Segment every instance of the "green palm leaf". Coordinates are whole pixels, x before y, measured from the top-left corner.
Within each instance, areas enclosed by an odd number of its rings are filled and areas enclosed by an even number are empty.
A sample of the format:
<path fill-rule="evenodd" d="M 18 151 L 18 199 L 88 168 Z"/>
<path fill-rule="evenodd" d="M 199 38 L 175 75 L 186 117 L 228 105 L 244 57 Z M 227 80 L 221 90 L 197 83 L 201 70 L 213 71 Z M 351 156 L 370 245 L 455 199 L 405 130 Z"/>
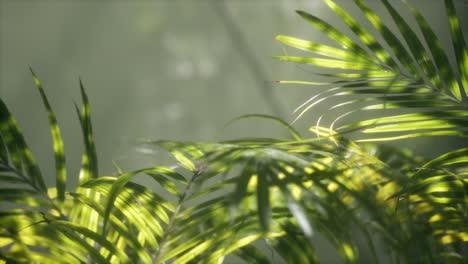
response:
<path fill-rule="evenodd" d="M 369 49 L 379 60 L 393 69 L 397 68 L 397 65 L 393 59 L 384 49 L 371 34 L 364 30 L 362 26 L 351 16 L 337 5 L 331 0 L 325 0 L 325 2 L 348 26 L 359 38 Z"/>
<path fill-rule="evenodd" d="M 82 100 L 82 109 L 80 114 L 79 108 L 75 104 L 75 108 L 79 119 L 82 130 L 85 148 L 82 159 L 82 165 L 80 173 L 80 182 L 85 182 L 86 180 L 98 177 L 98 165 L 95 144 L 94 144 L 92 127 L 91 120 L 91 112 L 90 107 L 89 100 L 84 88 L 82 81 L 80 79 L 80 88 Z"/>
<path fill-rule="evenodd" d="M 60 131 L 55 115 L 52 110 L 48 100 L 43 89 L 40 81 L 32 69 L 31 67 L 30 70 L 33 76 L 35 83 L 39 90 L 43 103 L 47 110 L 53 143 L 56 168 L 56 184 L 58 199 L 63 202 L 65 198 L 66 184 L 67 178 L 65 158 L 64 151 L 63 143 Z"/>
<path fill-rule="evenodd" d="M 388 1 L 381 1 L 397 26 L 405 44 L 381 20 L 378 15 L 360 0 L 354 1 L 385 41 L 387 46 L 392 50 L 393 54 L 388 51 L 377 41 L 378 37 L 366 30 L 355 19 L 332 0 L 325 0 L 328 5 L 358 37 L 358 38 L 380 62 L 360 60 L 358 56 L 367 56 L 359 46 L 348 37 L 341 34 L 332 26 L 303 11 L 299 14 L 335 41 L 338 45 L 347 47 L 347 50 L 323 47 L 319 44 L 290 37 L 278 36 L 280 41 L 293 47 L 318 53 L 324 56 L 335 58 L 345 65 L 351 61 L 357 64 L 354 68 L 364 70 L 364 74 L 356 74 L 342 73 L 340 69 L 334 69 L 335 73 L 324 75 L 335 78 L 328 83 L 317 83 L 305 81 L 283 81 L 283 83 L 293 83 L 305 85 L 333 85 L 332 88 L 309 99 L 298 109 L 299 113 L 298 118 L 303 117 L 306 112 L 319 105 L 323 105 L 332 98 L 340 99 L 344 101 L 327 109 L 317 120 L 316 126 L 320 126 L 326 116 L 335 113 L 337 117 L 330 128 L 341 133 L 360 131 L 365 134 L 361 141 L 381 141 L 424 136 L 467 136 L 466 122 L 465 89 L 463 82 L 466 49 L 452 2 L 446 1 L 447 11 L 450 21 L 450 27 L 455 46 L 458 68 L 463 74 L 457 78 L 449 62 L 447 53 L 421 13 L 405 0 L 404 2 L 415 18 L 424 38 L 420 39 L 416 33 Z M 299 63 L 313 62 L 310 58 L 282 56 L 278 58 Z M 379 78 L 372 82 L 366 71 L 389 74 L 387 78 Z M 322 75 L 329 65 L 314 63 L 318 67 L 317 74 Z M 363 119 L 361 114 L 379 114 L 379 118 Z M 349 117 L 355 117 L 359 121 L 340 124 Z M 352 105 L 357 105 L 357 110 L 343 110 Z M 342 55 L 348 51 L 352 51 L 356 57 Z M 356 95 L 363 95 L 366 97 L 356 99 Z M 401 66 L 397 66 L 396 60 L 400 61 Z M 425 50 L 425 45 L 429 46 L 429 51 Z M 458 112 L 457 116 L 453 116 L 453 112 Z M 434 116 L 438 120 L 431 120 Z M 419 122 L 412 122 L 417 118 Z M 312 127 L 312 132 L 317 129 Z M 321 73 L 320 68 L 325 69 Z M 394 111 L 400 108 L 400 112 Z M 409 47 L 409 52 L 405 47 Z"/>

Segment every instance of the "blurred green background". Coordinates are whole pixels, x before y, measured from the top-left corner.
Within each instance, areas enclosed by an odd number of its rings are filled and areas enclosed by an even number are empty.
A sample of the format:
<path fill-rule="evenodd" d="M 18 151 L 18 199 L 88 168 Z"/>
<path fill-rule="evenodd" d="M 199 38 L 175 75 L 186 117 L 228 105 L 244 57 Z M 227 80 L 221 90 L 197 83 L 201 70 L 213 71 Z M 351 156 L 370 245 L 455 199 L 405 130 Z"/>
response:
<path fill-rule="evenodd" d="M 302 9 L 332 22 L 338 20 L 320 0 L 144 0 L 95 1 L 87 0 L 0 0 L 0 96 L 7 104 L 19 122 L 32 149 L 47 175 L 53 173 L 52 149 L 46 114 L 27 67 L 32 66 L 43 83 L 61 125 L 71 180 L 76 185 L 82 149 L 81 133 L 72 102 L 80 100 L 78 80 L 81 76 L 91 101 L 95 136 L 102 175 L 114 173 L 113 160 L 126 170 L 168 162 L 164 153 L 139 145 L 138 140 L 143 138 L 205 141 L 245 136 L 282 136 L 282 130 L 264 121 L 243 121 L 221 131 L 224 124 L 236 116 L 252 113 L 277 115 L 291 122 L 294 118 L 293 110 L 316 92 L 315 87 L 276 85 L 275 80 L 288 79 L 315 80 L 308 68 L 274 60 L 271 56 L 283 54 L 285 47 L 274 40 L 277 33 L 327 42 L 326 38 L 295 14 L 295 10 Z M 418 0 L 413 2 L 426 16 L 447 47 L 451 48 L 442 1 Z M 418 147 L 418 152 L 432 157 L 438 150 L 466 142 L 439 140 L 435 142 L 418 140 L 411 142 Z M 329 104 L 311 111 L 294 125 L 304 132 Z M 464 26 L 468 24 L 466 1 L 456 1 L 458 13 Z M 349 33 L 343 24 L 337 23 L 338 27 Z M 368 22 L 356 12 L 359 21 Z M 349 5 L 352 11 L 351 1 L 338 1 Z M 378 1 L 367 1 L 373 6 Z M 48 177 L 48 183 L 52 182 L 53 177 Z M 468 27 L 463 27 L 466 36 Z"/>

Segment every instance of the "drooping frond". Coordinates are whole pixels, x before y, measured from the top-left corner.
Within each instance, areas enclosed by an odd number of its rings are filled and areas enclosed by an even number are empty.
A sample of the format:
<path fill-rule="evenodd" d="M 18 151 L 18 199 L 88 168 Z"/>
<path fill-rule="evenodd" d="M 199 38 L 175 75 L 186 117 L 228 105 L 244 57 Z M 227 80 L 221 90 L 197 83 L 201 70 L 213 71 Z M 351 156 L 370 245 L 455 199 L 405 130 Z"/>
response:
<path fill-rule="evenodd" d="M 212 199 L 206 205 L 232 216 L 224 219 L 234 224 L 248 215 L 260 222 L 252 231 L 261 234 L 266 231 L 275 232 L 275 237 L 264 239 L 287 263 L 316 263 L 317 258 L 315 250 L 316 234 L 320 233 L 332 244 L 343 259 L 352 263 L 358 261 L 362 247 L 356 239 L 356 233 L 349 230 L 357 229 L 367 243 L 365 251 L 374 253 L 374 260 L 379 261 L 375 243 L 376 235 L 401 259 L 412 262 L 415 254 L 429 261 L 438 258 L 444 259 L 445 254 L 458 255 L 445 247 L 466 241 L 466 226 L 458 224 L 466 219 L 463 213 L 467 206 L 460 201 L 466 200 L 466 192 L 447 192 L 442 196 L 452 196 L 453 200 L 437 204 L 432 203 L 438 194 L 422 192 L 414 186 L 422 183 L 415 175 L 414 167 L 427 167 L 422 159 L 415 159 L 411 154 L 387 147 L 366 146 L 360 147 L 340 137 L 331 140 L 325 137 L 316 139 L 294 140 L 232 140 L 216 144 L 170 142 L 164 141 L 150 142 L 159 145 L 163 144 L 182 151 L 204 167 L 203 173 L 193 180 L 194 190 L 197 190 L 189 200 L 196 203 L 196 199 Z M 265 261 L 254 245 L 239 250 L 238 255 L 249 259 L 258 257 L 258 261 Z M 435 215 L 445 215 L 442 221 L 450 221 L 452 230 L 442 230 L 433 223 Z M 466 179 L 457 183 L 461 189 L 466 188 Z M 418 222 L 429 223 L 431 227 L 415 224 Z M 209 220 L 209 213 L 204 209 L 203 213 Z M 431 206 L 421 210 L 429 202 Z M 447 216 L 446 211 L 453 212 Z M 191 222 L 184 219 L 183 223 Z"/>

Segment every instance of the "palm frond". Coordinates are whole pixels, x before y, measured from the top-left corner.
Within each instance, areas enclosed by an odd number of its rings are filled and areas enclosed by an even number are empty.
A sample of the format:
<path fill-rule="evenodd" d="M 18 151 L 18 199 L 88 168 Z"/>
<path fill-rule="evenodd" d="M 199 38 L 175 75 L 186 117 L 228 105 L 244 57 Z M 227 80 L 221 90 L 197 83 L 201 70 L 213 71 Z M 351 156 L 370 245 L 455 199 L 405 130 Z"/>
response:
<path fill-rule="evenodd" d="M 445 1 L 455 48 L 455 55 L 460 76 L 454 73 L 448 58 L 450 54 L 441 45 L 439 40 L 422 14 L 407 1 L 403 1 L 414 18 L 423 38 L 419 38 L 418 34 L 389 2 L 385 0 L 380 1 L 397 26 L 399 32 L 394 32 L 383 23 L 378 14 L 373 11 L 361 0 L 354 0 L 357 7 L 363 12 L 380 36 L 369 31 L 332 0 L 324 1 L 357 36 L 356 42 L 319 18 L 303 11 L 297 11 L 302 17 L 329 37 L 342 49 L 286 36 L 278 36 L 277 39 L 290 46 L 334 59 L 333 63 L 317 57 L 301 57 L 281 56 L 277 58 L 298 63 L 310 63 L 318 67 L 316 74 L 332 77 L 332 81 L 321 83 L 336 87 L 311 98 L 298 109 L 300 118 L 313 107 L 324 104 L 332 98 L 343 101 L 328 108 L 316 121 L 316 127 L 320 125 L 326 115 L 335 115 L 335 119 L 330 128 L 340 133 L 345 133 L 359 131 L 363 133 L 362 141 L 383 141 L 425 136 L 467 136 L 466 115 L 466 47 L 458 18 L 455 13 L 452 1 Z M 282 83 L 315 84 L 307 81 L 283 81 Z M 368 114 L 377 114 L 378 118 L 365 118 Z M 357 120 L 344 122 L 349 116 Z M 355 110 L 345 110 L 355 104 Z M 315 132 L 315 126 L 310 129 Z"/>
<path fill-rule="evenodd" d="M 277 252 L 290 261 L 306 258 L 313 262 L 314 256 L 315 233 L 319 232 L 331 242 L 342 257 L 349 262 L 356 262 L 359 258 L 359 251 L 356 242 L 350 232 L 352 226 L 358 226 L 364 236 L 368 237 L 368 246 L 370 251 L 375 251 L 375 247 L 369 234 L 375 229 L 388 230 L 383 237 L 400 256 L 409 260 L 412 252 L 406 247 L 415 242 L 410 239 L 414 234 L 430 239 L 432 233 L 410 226 L 415 230 L 409 231 L 403 218 L 395 215 L 396 203 L 387 201 L 407 184 L 406 172 L 396 172 L 386 166 L 380 161 L 350 142 L 337 140 L 326 142 L 324 137 L 320 142 L 264 140 L 255 145 L 248 139 L 216 144 L 187 143 L 186 148 L 199 147 L 205 154 L 199 162 L 203 162 L 208 169 L 193 183 L 199 185 L 209 184 L 197 191 L 194 197 L 198 199 L 221 193 L 219 208 L 231 207 L 230 211 L 235 215 L 233 224 L 242 219 L 243 212 L 248 212 L 258 220 L 256 231 L 260 234 L 268 230 L 280 232 L 278 237 L 266 239 Z M 356 211 L 363 211 L 370 215 L 369 220 L 357 217 Z M 216 198 L 205 203 L 211 208 L 216 207 Z M 302 254 L 290 256 L 285 252 L 304 250 Z M 285 247 L 285 241 L 304 241 Z M 211 214 L 204 208 L 202 215 L 209 218 Z M 332 147 L 336 142 L 340 142 L 340 148 Z M 375 224 L 370 228 L 366 221 L 371 221 Z M 399 181 L 395 181 L 395 175 L 401 175 Z"/>

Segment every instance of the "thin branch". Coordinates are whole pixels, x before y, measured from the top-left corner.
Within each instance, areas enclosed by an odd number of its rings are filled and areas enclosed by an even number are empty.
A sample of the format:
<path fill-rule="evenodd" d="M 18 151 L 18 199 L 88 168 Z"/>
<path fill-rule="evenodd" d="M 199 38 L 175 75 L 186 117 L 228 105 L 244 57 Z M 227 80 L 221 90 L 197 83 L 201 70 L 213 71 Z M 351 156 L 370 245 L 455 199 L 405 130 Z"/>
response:
<path fill-rule="evenodd" d="M 255 81 L 258 88 L 263 96 L 266 103 L 270 108 L 274 114 L 280 117 L 284 117 L 286 112 L 279 99 L 273 92 L 272 88 L 269 84 L 271 79 L 256 58 L 255 54 L 249 46 L 241 29 L 236 23 L 232 15 L 227 10 L 225 1 L 221 0 L 213 0 L 212 2 L 221 21 L 225 27 L 231 40 L 235 48 L 249 69 L 252 76 Z"/>

